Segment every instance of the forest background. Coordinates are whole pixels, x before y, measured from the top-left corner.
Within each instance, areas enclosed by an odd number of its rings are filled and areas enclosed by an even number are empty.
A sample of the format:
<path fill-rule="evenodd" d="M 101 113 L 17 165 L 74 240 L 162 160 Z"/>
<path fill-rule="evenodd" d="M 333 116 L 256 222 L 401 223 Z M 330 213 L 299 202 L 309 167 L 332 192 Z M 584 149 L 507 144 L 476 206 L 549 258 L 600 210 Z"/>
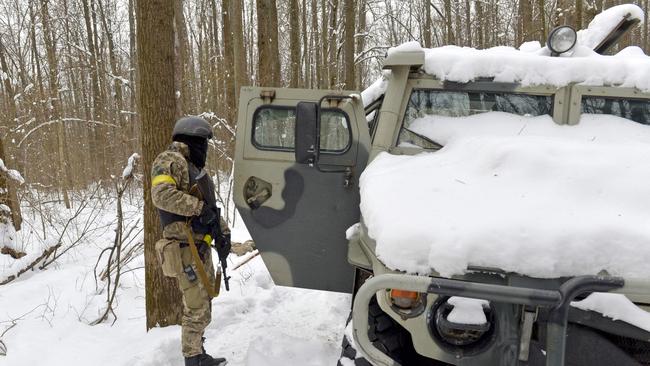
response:
<path fill-rule="evenodd" d="M 39 202 L 41 196 L 70 208 L 75 202 L 70 196 L 100 182 L 110 192 L 128 159 L 134 152 L 142 155 L 144 173 L 155 155 L 167 145 L 174 118 L 189 114 L 200 115 L 214 125 L 217 137 L 212 141 L 208 170 L 227 187 L 232 180 L 232 158 L 239 88 L 248 85 L 280 87 L 361 90 L 379 76 L 382 60 L 388 48 L 414 39 L 427 48 L 450 44 L 479 48 L 501 45 L 517 47 L 525 41 L 544 41 L 553 26 L 567 24 L 581 30 L 604 9 L 623 2 L 616 0 L 533 0 L 529 1 L 505 0 L 169 0 L 0 0 L 0 160 L 23 174 L 25 185 L 13 180 L 0 169 L 0 203 L 11 207 L 13 225 L 20 230 L 20 202 Z M 174 286 L 154 269 L 147 270 L 147 281 L 161 281 L 170 287 L 167 295 L 147 293 L 147 309 L 159 309 L 148 315 L 148 326 L 177 323 L 179 315 L 173 303 L 179 299 Z M 629 45 L 639 45 L 648 54 L 648 26 L 646 22 L 624 38 L 613 52 Z M 159 234 L 153 210 L 145 204 L 145 253 Z M 648 0 L 632 1 L 644 9 L 647 18 Z M 148 174 L 142 174 L 141 184 L 148 187 Z"/>

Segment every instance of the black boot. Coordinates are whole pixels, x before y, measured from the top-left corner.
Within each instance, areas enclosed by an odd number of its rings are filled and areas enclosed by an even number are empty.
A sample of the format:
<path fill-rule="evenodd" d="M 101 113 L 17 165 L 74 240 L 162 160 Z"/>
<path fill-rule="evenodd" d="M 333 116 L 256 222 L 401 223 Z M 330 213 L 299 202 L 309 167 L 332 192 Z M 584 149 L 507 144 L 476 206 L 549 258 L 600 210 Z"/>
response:
<path fill-rule="evenodd" d="M 185 366 L 223 366 L 227 363 L 225 358 L 214 358 L 207 354 L 208 353 L 204 353 L 194 356 L 185 358 Z"/>
<path fill-rule="evenodd" d="M 185 358 L 185 366 L 223 366 L 227 364 L 226 359 L 224 358 L 214 358 L 206 353 L 205 349 L 202 345 L 202 354 L 187 358 Z M 202 337 L 202 343 L 205 343 L 205 337 Z"/>
<path fill-rule="evenodd" d="M 187 357 L 185 357 L 185 366 L 200 366 L 199 355 L 195 355 L 197 356 Z"/>

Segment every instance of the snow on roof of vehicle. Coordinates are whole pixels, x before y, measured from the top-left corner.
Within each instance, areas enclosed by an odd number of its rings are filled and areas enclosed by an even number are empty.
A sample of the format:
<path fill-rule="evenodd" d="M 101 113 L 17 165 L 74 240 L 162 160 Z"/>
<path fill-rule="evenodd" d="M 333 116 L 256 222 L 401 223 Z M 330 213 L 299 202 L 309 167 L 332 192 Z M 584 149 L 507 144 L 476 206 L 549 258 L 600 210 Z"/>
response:
<path fill-rule="evenodd" d="M 578 41 L 573 50 L 556 57 L 550 57 L 550 50 L 535 41 L 522 44 L 519 49 L 503 46 L 480 50 L 468 47 L 446 46 L 429 49 L 422 48 L 418 42 L 414 41 L 389 49 L 388 58 L 399 53 L 423 51 L 425 59 L 423 69 L 425 73 L 435 76 L 439 80 L 465 83 L 482 78 L 492 78 L 495 82 L 518 83 L 523 86 L 546 85 L 561 87 L 573 83 L 595 86 L 633 87 L 645 91 L 650 91 L 650 59 L 639 47 L 630 46 L 611 56 L 598 54 L 592 50 L 627 16 L 644 21 L 643 11 L 637 5 L 627 4 L 609 8 L 594 18 L 587 29 L 578 32 Z M 390 72 L 384 72 L 380 78 L 363 92 L 362 97 L 366 107 L 385 92 Z"/>
<path fill-rule="evenodd" d="M 583 115 L 579 125 L 561 126 L 554 123 L 550 116 L 524 117 L 494 111 L 479 115 L 453 118 L 426 117 L 410 125 L 419 132 L 446 144 L 439 152 L 402 156 L 381 153 L 365 170 L 360 181 L 362 214 L 370 237 L 376 240 L 376 255 L 390 268 L 411 273 L 430 273 L 433 269 L 444 276 L 466 273 L 468 266 L 491 267 L 535 277 L 548 278 L 598 273 L 604 269 L 612 275 L 634 278 L 650 276 L 650 224 L 650 159 L 650 127 L 612 116 L 600 115 Z M 428 128 L 418 127 L 418 122 L 431 124 Z"/>
<path fill-rule="evenodd" d="M 642 23 L 645 17 L 643 10 L 635 4 L 623 4 L 609 8 L 596 16 L 589 24 L 587 29 L 578 31 L 578 43 L 591 49 L 595 49 L 607 36 L 611 31 L 615 27 L 624 19 L 637 19 Z"/>

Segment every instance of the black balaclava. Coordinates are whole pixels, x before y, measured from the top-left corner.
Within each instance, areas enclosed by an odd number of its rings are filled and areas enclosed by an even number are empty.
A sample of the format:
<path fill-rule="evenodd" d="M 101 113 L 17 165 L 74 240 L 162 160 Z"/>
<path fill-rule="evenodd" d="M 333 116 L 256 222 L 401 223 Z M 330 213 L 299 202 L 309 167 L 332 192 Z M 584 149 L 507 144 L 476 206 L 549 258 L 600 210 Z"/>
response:
<path fill-rule="evenodd" d="M 202 169 L 205 165 L 207 154 L 208 146 L 208 142 L 206 138 L 196 136 L 180 135 L 176 135 L 173 140 L 184 143 L 189 147 L 190 154 L 189 159 L 198 169 Z"/>

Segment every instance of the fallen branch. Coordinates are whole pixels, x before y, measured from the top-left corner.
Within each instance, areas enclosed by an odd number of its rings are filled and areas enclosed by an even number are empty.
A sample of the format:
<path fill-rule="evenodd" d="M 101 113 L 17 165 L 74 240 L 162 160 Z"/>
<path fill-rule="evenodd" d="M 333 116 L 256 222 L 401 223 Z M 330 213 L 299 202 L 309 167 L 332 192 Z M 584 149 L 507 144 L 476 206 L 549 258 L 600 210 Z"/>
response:
<path fill-rule="evenodd" d="M 247 263 L 260 254 L 259 251 L 256 251 L 255 253 L 245 260 L 234 267 L 231 271 L 235 271 L 236 270 Z"/>
<path fill-rule="evenodd" d="M 27 254 L 24 252 L 18 251 L 9 247 L 4 246 L 0 250 L 0 254 L 3 254 L 8 255 L 15 259 L 19 259 L 25 256 Z"/>
<path fill-rule="evenodd" d="M 0 285 L 4 285 L 11 282 L 26 272 L 33 269 L 35 267 L 43 260 L 47 258 L 62 245 L 60 241 L 59 243 L 46 249 L 38 258 L 33 261 L 27 266 L 14 275 L 7 277 L 4 281 L 0 282 Z"/>

